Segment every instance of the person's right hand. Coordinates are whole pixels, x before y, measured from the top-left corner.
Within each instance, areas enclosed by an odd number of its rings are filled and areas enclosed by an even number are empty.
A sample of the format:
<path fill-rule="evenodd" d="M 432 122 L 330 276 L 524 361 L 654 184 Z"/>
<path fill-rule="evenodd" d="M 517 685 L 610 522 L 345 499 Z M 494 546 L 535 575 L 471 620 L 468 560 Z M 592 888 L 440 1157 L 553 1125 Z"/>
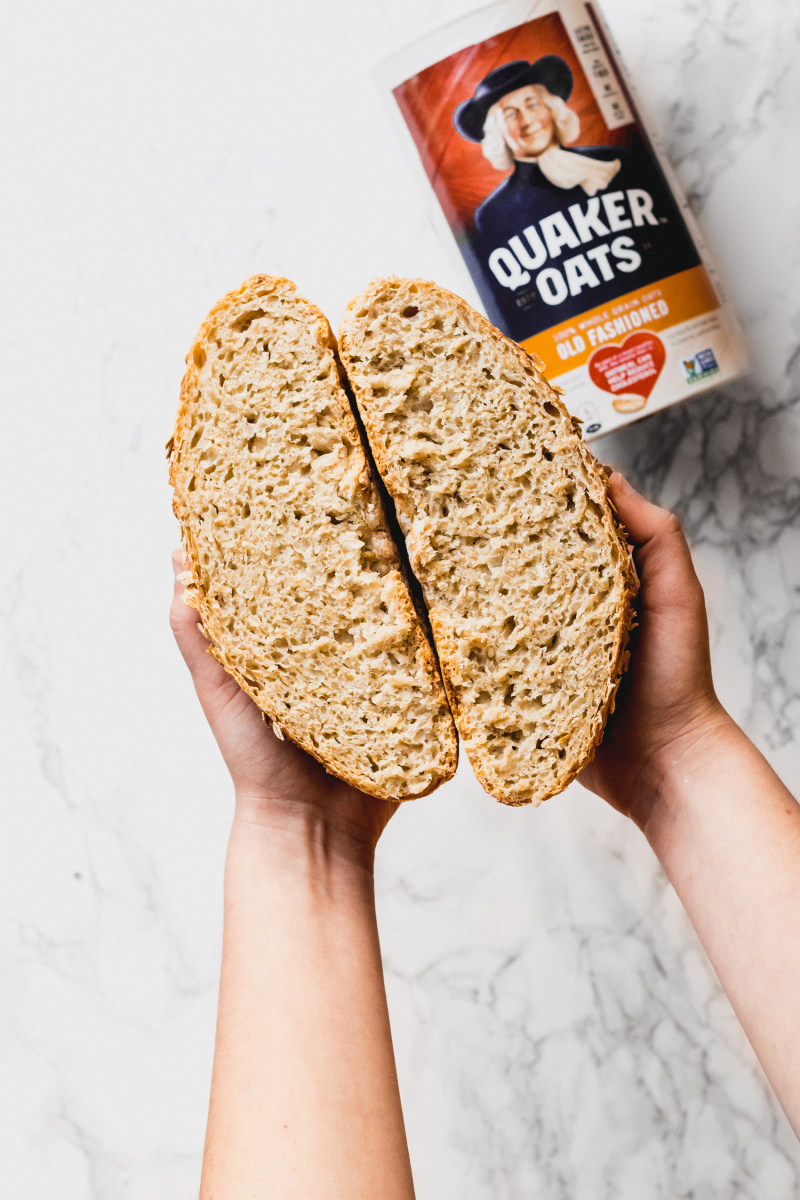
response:
<path fill-rule="evenodd" d="M 677 770 L 692 773 L 710 757 L 722 751 L 727 734 L 739 731 L 716 697 L 711 676 L 708 629 L 703 592 L 693 566 L 688 546 L 676 516 L 642 498 L 618 472 L 611 474 L 609 493 L 632 542 L 640 589 L 636 604 L 638 626 L 632 634 L 630 667 L 622 681 L 616 705 L 595 758 L 583 771 L 578 780 L 644 828 L 666 777 Z"/>

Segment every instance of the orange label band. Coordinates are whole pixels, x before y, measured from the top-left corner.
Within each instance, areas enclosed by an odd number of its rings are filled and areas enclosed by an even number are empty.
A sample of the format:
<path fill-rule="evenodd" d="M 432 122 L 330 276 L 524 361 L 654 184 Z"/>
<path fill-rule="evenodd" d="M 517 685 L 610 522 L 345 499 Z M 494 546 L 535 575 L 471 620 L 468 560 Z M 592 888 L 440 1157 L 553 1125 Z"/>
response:
<path fill-rule="evenodd" d="M 664 279 L 655 284 L 628 293 L 607 304 L 588 311 L 523 341 L 523 348 L 542 359 L 548 376 L 555 377 L 586 363 L 598 348 L 608 343 L 620 344 L 637 330 L 644 329 L 652 332 L 665 329 L 719 308 L 720 302 L 705 266 L 696 266 Z"/>

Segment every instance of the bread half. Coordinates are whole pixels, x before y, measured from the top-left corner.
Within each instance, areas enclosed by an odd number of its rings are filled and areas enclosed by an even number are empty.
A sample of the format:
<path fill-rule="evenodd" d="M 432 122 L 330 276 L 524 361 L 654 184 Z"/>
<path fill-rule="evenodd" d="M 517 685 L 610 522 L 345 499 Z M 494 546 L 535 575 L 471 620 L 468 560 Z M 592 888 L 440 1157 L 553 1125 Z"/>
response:
<path fill-rule="evenodd" d="M 272 721 L 279 737 L 284 732 L 339 777 L 374 796 L 401 800 L 429 793 L 454 773 L 457 759 L 456 735 L 431 646 L 417 616 L 339 372 L 335 340 L 323 315 L 285 279 L 256 276 L 218 302 L 203 324 L 189 353 L 171 454 L 170 476 L 191 577 L 187 595 L 198 610 L 211 652 Z"/>
<path fill-rule="evenodd" d="M 635 585 L 628 549 L 606 494 L 606 479 L 555 391 L 545 382 L 536 362 L 457 296 L 432 283 L 391 278 L 374 281 L 346 310 L 340 332 L 340 350 L 377 466 L 394 502 L 413 571 L 421 584 L 452 712 L 475 773 L 488 792 L 506 804 L 537 804 L 563 789 L 594 756 L 624 667 Z"/>

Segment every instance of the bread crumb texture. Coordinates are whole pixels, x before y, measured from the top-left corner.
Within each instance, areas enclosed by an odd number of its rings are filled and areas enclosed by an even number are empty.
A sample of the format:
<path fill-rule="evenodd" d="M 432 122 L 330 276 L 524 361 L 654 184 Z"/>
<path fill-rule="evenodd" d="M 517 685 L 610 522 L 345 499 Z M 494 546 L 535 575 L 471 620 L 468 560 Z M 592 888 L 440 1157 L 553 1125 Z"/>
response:
<path fill-rule="evenodd" d="M 376 796 L 400 800 L 428 793 L 454 773 L 457 757 L 456 736 L 434 655 L 417 618 L 347 396 L 340 381 L 335 341 L 325 318 L 285 280 L 259 275 L 219 301 L 202 327 L 188 356 L 169 474 L 192 577 L 187 597 L 198 609 L 212 652 L 281 731 L 318 758 L 332 773 Z"/>
<path fill-rule="evenodd" d="M 341 352 L 381 475 L 395 503 L 412 569 L 422 585 L 442 672 L 458 730 L 476 774 L 489 793 L 508 804 L 538 803 L 564 788 L 594 755 L 624 666 L 635 587 L 630 555 L 606 495 L 606 479 L 560 400 L 530 358 L 462 300 L 438 286 L 418 280 L 377 279 L 346 309 L 340 333 Z"/>

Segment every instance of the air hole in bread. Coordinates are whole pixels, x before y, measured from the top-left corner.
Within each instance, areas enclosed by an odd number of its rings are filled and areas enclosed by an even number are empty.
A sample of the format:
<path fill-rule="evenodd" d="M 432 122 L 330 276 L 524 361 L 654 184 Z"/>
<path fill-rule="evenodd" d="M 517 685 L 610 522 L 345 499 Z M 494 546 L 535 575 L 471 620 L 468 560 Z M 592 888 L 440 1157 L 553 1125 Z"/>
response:
<path fill-rule="evenodd" d="M 259 308 L 254 310 L 242 312 L 232 323 L 231 328 L 234 332 L 239 333 L 246 332 L 254 321 L 264 317 L 265 311 Z M 221 342 L 217 342 L 217 347 L 221 346 Z"/>

